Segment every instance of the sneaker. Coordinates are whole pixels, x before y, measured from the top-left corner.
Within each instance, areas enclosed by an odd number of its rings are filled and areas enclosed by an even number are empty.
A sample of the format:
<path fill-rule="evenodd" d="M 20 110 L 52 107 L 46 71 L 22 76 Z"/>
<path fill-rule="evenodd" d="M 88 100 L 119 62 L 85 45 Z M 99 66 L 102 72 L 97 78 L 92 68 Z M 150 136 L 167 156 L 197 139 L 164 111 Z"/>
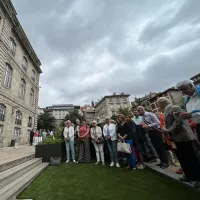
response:
<path fill-rule="evenodd" d="M 145 168 L 145 166 L 143 165 L 139 165 L 138 164 L 137 169 L 141 170 Z"/>
<path fill-rule="evenodd" d="M 116 163 L 116 167 L 119 168 L 120 166 L 120 164 L 118 163 Z"/>
<path fill-rule="evenodd" d="M 98 161 L 94 164 L 97 165 L 99 164 L 99 161 Z"/>
<path fill-rule="evenodd" d="M 113 167 L 114 166 L 114 162 L 111 162 L 110 167 Z"/>
<path fill-rule="evenodd" d="M 66 160 L 66 163 L 69 163 L 69 160 Z"/>
<path fill-rule="evenodd" d="M 133 169 L 134 170 L 136 170 L 135 166 Z"/>
<path fill-rule="evenodd" d="M 103 167 L 105 164 L 105 162 L 102 162 Z"/>
<path fill-rule="evenodd" d="M 76 160 L 73 160 L 73 163 L 77 163 Z"/>

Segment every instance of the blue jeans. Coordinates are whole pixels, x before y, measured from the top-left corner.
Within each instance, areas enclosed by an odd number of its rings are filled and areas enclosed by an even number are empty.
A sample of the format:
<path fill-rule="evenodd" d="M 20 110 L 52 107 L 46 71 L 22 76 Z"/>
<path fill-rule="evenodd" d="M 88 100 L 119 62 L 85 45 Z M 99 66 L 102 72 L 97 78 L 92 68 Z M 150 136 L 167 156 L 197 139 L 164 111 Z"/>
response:
<path fill-rule="evenodd" d="M 68 140 L 70 141 L 65 141 L 66 149 L 66 158 L 69 162 L 70 160 L 70 150 L 71 152 L 72 160 L 75 160 L 75 155 L 74 144 L 74 140 Z"/>
<path fill-rule="evenodd" d="M 109 150 L 111 162 L 113 162 L 117 163 L 118 161 L 118 157 L 117 144 L 117 140 L 113 141 L 109 140 L 106 140 L 107 146 Z"/>
<path fill-rule="evenodd" d="M 136 166 L 136 159 L 133 153 L 133 147 L 132 140 L 125 140 L 125 143 L 128 143 L 130 145 L 132 152 L 131 154 L 127 154 L 128 165 L 131 167 L 135 168 Z"/>

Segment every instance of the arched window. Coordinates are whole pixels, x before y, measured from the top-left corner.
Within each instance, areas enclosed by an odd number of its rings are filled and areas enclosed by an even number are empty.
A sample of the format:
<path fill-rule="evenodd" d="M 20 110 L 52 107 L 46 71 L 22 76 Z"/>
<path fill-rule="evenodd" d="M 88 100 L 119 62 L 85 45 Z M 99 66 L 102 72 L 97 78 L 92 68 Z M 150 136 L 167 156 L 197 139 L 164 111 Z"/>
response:
<path fill-rule="evenodd" d="M 32 117 L 29 117 L 28 122 L 28 127 L 30 127 L 31 129 L 32 125 Z"/>
<path fill-rule="evenodd" d="M 5 115 L 6 107 L 2 104 L 0 104 L 0 121 L 4 121 L 5 117 Z"/>
<path fill-rule="evenodd" d="M 10 42 L 9 45 L 10 51 L 13 56 L 15 56 L 16 50 L 16 44 L 13 38 L 10 38 Z"/>
<path fill-rule="evenodd" d="M 26 72 L 27 70 L 28 66 L 28 62 L 26 58 L 27 57 L 23 57 L 22 67 Z"/>
<path fill-rule="evenodd" d="M 17 112 L 16 110 L 16 114 L 15 123 L 17 125 L 21 125 L 22 123 L 22 113 L 18 110 Z"/>
<path fill-rule="evenodd" d="M 30 94 L 30 104 L 31 106 L 34 105 L 34 97 L 35 99 L 34 95 L 34 91 L 35 90 L 31 89 Z"/>
<path fill-rule="evenodd" d="M 24 98 L 25 94 L 26 83 L 24 79 L 21 79 L 19 91 L 19 96 L 20 98 Z"/>
<path fill-rule="evenodd" d="M 7 63 L 6 63 L 4 75 L 4 79 L 3 84 L 5 87 L 10 88 L 11 84 L 12 73 L 12 69 L 10 65 Z"/>

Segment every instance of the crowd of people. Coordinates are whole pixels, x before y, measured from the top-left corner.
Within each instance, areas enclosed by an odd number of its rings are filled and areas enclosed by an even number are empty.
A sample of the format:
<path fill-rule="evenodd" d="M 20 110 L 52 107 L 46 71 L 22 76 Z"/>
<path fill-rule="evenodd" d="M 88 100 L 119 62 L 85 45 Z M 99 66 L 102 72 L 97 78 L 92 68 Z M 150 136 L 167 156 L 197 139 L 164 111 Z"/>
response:
<path fill-rule="evenodd" d="M 185 101 L 185 109 L 182 110 L 179 106 L 172 104 L 168 98 L 164 97 L 160 97 L 157 101 L 160 113 L 147 112 L 143 106 L 139 106 L 125 115 L 119 113 L 115 121 L 108 117 L 106 117 L 104 123 L 98 123 L 94 120 L 89 123 L 84 120 L 80 121 L 78 118 L 75 125 L 68 120 L 65 123 L 62 133 L 62 137 L 65 142 L 66 152 L 66 163 L 72 162 L 77 163 L 90 163 L 92 159 L 96 159 L 96 164 L 100 164 L 104 165 L 110 161 L 110 167 L 120 167 L 121 161 L 127 163 L 127 168 L 135 170 L 137 169 L 141 170 L 145 168 L 144 162 L 154 163 L 162 169 L 165 170 L 171 165 L 180 166 L 180 169 L 176 172 L 183 175 L 179 180 L 186 182 L 195 181 L 194 187 L 200 188 L 200 113 L 200 85 L 195 86 L 192 81 L 188 80 L 177 83 L 177 88 L 183 93 Z M 118 146 L 120 141 L 128 145 L 132 150 L 128 153 L 120 152 Z M 52 131 L 48 133 L 43 129 L 42 135 L 53 134 Z M 36 130 L 32 135 L 39 138 L 39 134 Z M 39 139 L 34 142 L 38 143 Z M 32 146 L 33 139 L 31 143 Z"/>

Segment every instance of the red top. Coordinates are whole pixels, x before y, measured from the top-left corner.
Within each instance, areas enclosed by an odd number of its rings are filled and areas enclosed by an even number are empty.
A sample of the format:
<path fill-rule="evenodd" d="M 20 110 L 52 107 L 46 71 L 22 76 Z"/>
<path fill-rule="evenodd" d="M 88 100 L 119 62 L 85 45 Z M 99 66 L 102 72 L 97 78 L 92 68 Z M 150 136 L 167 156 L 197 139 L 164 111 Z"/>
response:
<path fill-rule="evenodd" d="M 87 135 L 85 137 L 83 137 L 83 139 L 89 138 L 90 137 L 90 134 L 89 134 L 89 127 L 88 126 L 81 126 L 79 130 L 79 134 L 81 136 L 85 135 L 87 133 Z M 88 132 L 88 133 L 87 132 Z"/>

